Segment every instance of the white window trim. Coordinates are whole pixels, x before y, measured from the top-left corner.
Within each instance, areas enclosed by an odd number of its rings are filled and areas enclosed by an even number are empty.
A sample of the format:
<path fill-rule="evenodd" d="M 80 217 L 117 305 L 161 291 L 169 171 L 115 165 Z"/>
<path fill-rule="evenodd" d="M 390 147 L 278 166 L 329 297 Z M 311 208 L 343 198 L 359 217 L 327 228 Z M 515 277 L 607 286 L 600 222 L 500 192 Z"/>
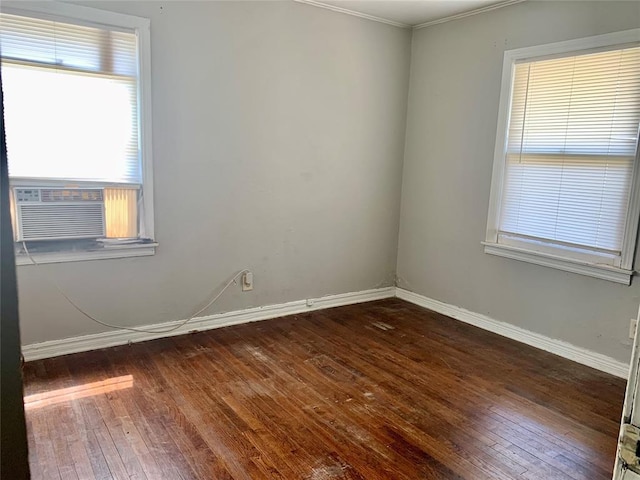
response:
<path fill-rule="evenodd" d="M 141 209 L 140 236 L 155 240 L 152 146 L 151 75 L 151 52 L 150 19 L 53 1 L 34 4 L 16 1 L 3 1 L 0 7 L 0 11 L 10 14 L 32 16 L 62 21 L 70 21 L 90 26 L 110 26 L 135 30 L 138 40 L 138 113 L 139 132 L 141 145 L 142 179 L 144 201 Z M 31 256 L 39 263 L 55 263 L 112 258 L 125 258 L 135 256 L 154 255 L 158 243 L 142 243 L 111 247 L 100 250 L 36 253 Z M 17 254 L 16 265 L 29 265 L 33 263 L 25 254 Z"/>
<path fill-rule="evenodd" d="M 562 250 L 558 249 L 558 254 L 540 251 L 498 243 L 498 234 L 503 184 L 506 166 L 505 157 L 508 136 L 507 136 L 511 106 L 511 92 L 516 61 L 580 51 L 597 49 L 640 42 L 640 28 L 603 35 L 505 51 L 504 56 L 494 158 L 486 235 L 483 245 L 485 253 L 518 260 L 629 285 L 633 274 L 633 260 L 636 243 L 640 213 L 640 147 L 638 151 L 633 171 L 632 187 L 621 256 L 620 268 L 598 263 L 595 255 L 593 262 L 561 255 Z"/>
<path fill-rule="evenodd" d="M 40 253 L 30 253 L 36 264 L 63 263 L 81 261 L 113 259 L 155 255 L 155 250 L 158 245 L 157 243 L 140 243 L 129 245 L 116 245 L 95 250 L 75 251 L 63 251 Z M 25 254 L 16 254 L 16 266 L 34 265 L 34 262 Z"/>

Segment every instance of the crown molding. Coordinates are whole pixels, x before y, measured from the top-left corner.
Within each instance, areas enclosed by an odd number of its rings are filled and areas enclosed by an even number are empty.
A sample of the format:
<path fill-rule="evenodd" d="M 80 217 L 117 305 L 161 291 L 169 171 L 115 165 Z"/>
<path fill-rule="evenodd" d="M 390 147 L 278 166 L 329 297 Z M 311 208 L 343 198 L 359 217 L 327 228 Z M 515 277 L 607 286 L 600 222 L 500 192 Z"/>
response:
<path fill-rule="evenodd" d="M 458 14 L 426 22 L 413 26 L 414 30 L 423 28 L 438 24 L 444 23 L 455 20 L 479 14 L 495 10 L 507 6 L 524 2 L 525 0 L 505 0 L 505 1 Z"/>
<path fill-rule="evenodd" d="M 306 4 L 320 8 L 322 8 L 341 13 L 377 22 L 405 29 L 411 28 L 411 25 L 406 24 L 363 13 L 340 7 L 323 3 L 315 0 L 294 0 L 294 2 L 299 3 Z"/>
<path fill-rule="evenodd" d="M 414 26 L 407 24 L 359 12 L 349 9 L 328 4 L 315 0 L 292 0 L 295 2 L 309 5 L 369 20 L 401 28 L 407 28 L 418 29 L 459 19 L 491 11 L 507 6 L 524 2 L 525 0 L 507 0 L 494 4 L 461 13 L 422 23 Z"/>

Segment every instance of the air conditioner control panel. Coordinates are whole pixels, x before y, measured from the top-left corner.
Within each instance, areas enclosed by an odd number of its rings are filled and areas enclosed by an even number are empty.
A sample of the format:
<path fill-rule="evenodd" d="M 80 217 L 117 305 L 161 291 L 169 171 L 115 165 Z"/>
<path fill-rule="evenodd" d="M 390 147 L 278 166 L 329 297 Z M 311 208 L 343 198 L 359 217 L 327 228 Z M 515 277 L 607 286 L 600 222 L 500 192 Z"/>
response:
<path fill-rule="evenodd" d="M 15 194 L 16 202 L 40 202 L 40 189 L 15 189 Z"/>

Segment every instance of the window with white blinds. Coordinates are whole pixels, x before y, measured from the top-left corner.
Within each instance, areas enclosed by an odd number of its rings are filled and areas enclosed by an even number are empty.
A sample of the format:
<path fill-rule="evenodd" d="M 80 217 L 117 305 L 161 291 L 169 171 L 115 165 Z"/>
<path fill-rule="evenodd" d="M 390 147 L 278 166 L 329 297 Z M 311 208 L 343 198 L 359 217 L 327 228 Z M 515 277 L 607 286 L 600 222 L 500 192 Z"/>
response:
<path fill-rule="evenodd" d="M 11 178 L 73 180 L 138 185 L 142 184 L 138 103 L 138 53 L 136 31 L 113 27 L 93 26 L 32 16 L 16 15 L 2 12 L 0 16 L 0 37 L 9 173 Z"/>
<path fill-rule="evenodd" d="M 518 58 L 518 53 L 510 56 L 510 65 L 505 54 L 505 68 L 510 67 L 507 121 L 498 128 L 504 128 L 504 137 L 497 136 L 502 148 L 497 148 L 492 189 L 492 209 L 488 229 L 487 242 L 536 252 L 577 261 L 630 270 L 634 248 L 637 225 L 631 197 L 636 186 L 635 178 L 640 120 L 640 46 L 636 43 L 627 43 L 536 57 L 531 57 L 531 48 L 521 53 L 528 58 Z M 501 183 L 496 186 L 496 171 Z"/>
<path fill-rule="evenodd" d="M 151 147 L 150 70 L 150 21 L 144 18 L 60 2 L 17 2 L 5 1 L 0 3 L 0 63 L 4 103 L 4 120 L 8 158 L 14 237 L 18 244 L 18 264 L 31 264 L 31 259 L 20 258 L 20 245 L 31 242 L 30 250 L 43 262 L 73 261 L 95 258 L 115 258 L 154 254 L 153 184 Z M 100 190 L 99 203 L 91 204 L 93 225 L 86 226 L 88 204 L 75 203 L 68 207 L 72 200 L 85 199 L 86 192 Z M 58 192 L 56 203 L 40 193 L 48 191 Z M 28 233 L 36 221 L 40 229 L 37 237 Z"/>

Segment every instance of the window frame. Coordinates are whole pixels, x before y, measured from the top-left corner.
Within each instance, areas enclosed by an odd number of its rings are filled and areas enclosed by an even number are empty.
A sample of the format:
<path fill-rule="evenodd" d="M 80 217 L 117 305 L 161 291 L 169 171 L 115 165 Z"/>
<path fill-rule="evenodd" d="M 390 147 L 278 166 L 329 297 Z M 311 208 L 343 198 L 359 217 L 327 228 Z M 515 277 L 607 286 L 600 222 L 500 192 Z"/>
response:
<path fill-rule="evenodd" d="M 542 45 L 504 51 L 501 87 L 493 165 L 486 234 L 483 244 L 485 253 L 513 259 L 628 285 L 634 272 L 633 266 L 640 216 L 640 147 L 638 145 L 632 175 L 632 182 L 622 249 L 618 267 L 612 264 L 610 255 L 601 255 L 570 247 L 564 247 L 550 243 L 537 247 L 534 242 L 519 242 L 499 243 L 500 216 L 506 166 L 505 156 L 507 148 L 512 92 L 516 62 L 543 59 L 547 57 L 564 56 L 632 45 L 640 45 L 640 28 Z"/>
<path fill-rule="evenodd" d="M 138 41 L 137 55 L 138 79 L 138 125 L 141 151 L 142 197 L 139 208 L 140 241 L 132 244 L 111 246 L 107 248 L 63 249 L 53 252 L 32 252 L 32 257 L 39 263 L 59 263 L 64 262 L 153 255 L 158 245 L 155 241 L 153 168 L 152 148 L 151 71 L 151 52 L 150 19 L 77 5 L 56 2 L 56 1 L 31 4 L 15 1 L 4 1 L 0 6 L 0 12 L 101 28 L 108 27 L 135 31 Z M 54 180 L 18 179 L 11 181 L 11 187 L 25 185 L 36 186 L 60 183 Z M 16 253 L 16 265 L 29 265 L 33 263 L 29 257 L 22 253 Z M 96 182 L 82 182 L 87 184 Z"/>

